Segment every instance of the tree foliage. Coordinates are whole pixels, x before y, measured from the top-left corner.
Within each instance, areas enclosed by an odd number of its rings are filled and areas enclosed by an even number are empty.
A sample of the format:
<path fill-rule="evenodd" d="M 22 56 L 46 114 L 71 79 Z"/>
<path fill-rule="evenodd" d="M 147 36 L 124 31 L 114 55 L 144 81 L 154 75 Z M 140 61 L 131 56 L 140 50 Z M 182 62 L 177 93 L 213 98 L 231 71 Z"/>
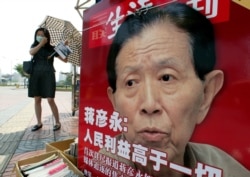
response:
<path fill-rule="evenodd" d="M 16 65 L 15 65 L 14 69 L 23 77 L 29 77 L 28 74 L 27 76 L 23 70 L 23 65 L 22 64 L 18 64 Z"/>
<path fill-rule="evenodd" d="M 71 85 L 72 83 L 72 74 L 67 74 L 66 77 L 65 84 L 67 85 Z"/>

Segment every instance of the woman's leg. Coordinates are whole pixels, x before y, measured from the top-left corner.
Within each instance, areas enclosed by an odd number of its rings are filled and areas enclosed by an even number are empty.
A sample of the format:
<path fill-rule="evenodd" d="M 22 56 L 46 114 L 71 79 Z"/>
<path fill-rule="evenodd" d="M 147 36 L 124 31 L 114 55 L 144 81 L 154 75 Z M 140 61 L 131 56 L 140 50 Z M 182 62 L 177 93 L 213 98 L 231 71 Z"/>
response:
<path fill-rule="evenodd" d="M 34 97 L 34 102 L 35 112 L 37 120 L 37 124 L 36 125 L 32 127 L 32 131 L 36 131 L 40 129 L 41 127 L 42 129 L 42 123 L 41 119 L 42 111 L 41 103 L 42 99 L 41 97 L 36 97 L 38 96 Z"/>
<path fill-rule="evenodd" d="M 35 106 L 34 104 L 35 108 L 35 112 L 37 120 L 37 125 L 42 125 L 41 117 L 42 113 L 42 109 L 41 105 L 42 99 L 41 97 L 34 97 Z"/>
<path fill-rule="evenodd" d="M 56 124 L 56 125 L 60 125 L 59 114 L 57 106 L 54 100 L 54 98 L 47 98 L 47 100 L 50 106 L 52 112 L 55 118 Z"/>

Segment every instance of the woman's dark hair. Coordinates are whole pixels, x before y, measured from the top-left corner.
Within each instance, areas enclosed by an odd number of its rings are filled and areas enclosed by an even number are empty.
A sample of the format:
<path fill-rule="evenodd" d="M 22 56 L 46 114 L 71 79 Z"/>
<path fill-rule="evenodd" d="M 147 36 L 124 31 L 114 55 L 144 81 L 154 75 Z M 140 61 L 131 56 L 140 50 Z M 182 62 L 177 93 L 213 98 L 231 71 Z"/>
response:
<path fill-rule="evenodd" d="M 45 28 L 39 27 L 41 28 L 38 28 L 35 32 L 34 37 L 34 41 L 32 45 L 32 47 L 34 47 L 38 45 L 39 43 L 36 39 L 36 38 L 38 31 L 43 31 L 45 36 L 48 40 L 48 41 L 45 45 L 45 47 L 51 47 L 50 40 L 51 42 L 51 39 L 49 31 Z"/>
<path fill-rule="evenodd" d="M 193 62 L 196 74 L 202 80 L 204 80 L 205 75 L 214 69 L 216 59 L 215 48 L 215 43 L 213 26 L 209 20 L 202 14 L 191 7 L 185 4 L 181 3 L 171 3 L 161 7 L 153 7 L 150 9 L 142 9 L 136 13 L 128 16 L 126 18 L 119 28 L 112 42 L 108 56 L 106 70 L 107 68 L 108 80 L 109 84 L 115 93 L 116 89 L 116 81 L 117 77 L 116 72 L 116 59 L 121 49 L 128 39 L 130 39 L 135 36 L 142 32 L 142 30 L 148 27 L 155 22 L 162 21 L 167 19 L 174 25 L 188 34 L 190 39 L 190 43 L 192 50 L 193 58 Z"/>

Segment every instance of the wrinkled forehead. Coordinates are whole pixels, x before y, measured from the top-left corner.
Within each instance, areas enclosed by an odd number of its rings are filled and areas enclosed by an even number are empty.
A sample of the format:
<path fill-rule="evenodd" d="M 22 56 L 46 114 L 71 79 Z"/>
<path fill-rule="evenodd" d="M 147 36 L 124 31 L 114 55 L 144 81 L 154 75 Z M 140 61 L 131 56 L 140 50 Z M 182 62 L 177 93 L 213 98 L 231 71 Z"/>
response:
<path fill-rule="evenodd" d="M 184 31 L 180 29 L 170 22 L 162 21 L 158 21 L 146 26 L 137 34 L 131 37 L 124 42 L 119 53 L 118 54 L 117 59 L 125 57 L 124 55 L 128 58 L 145 54 L 151 54 L 156 53 L 159 55 L 167 52 L 171 54 L 175 53 L 175 55 L 188 55 L 188 57 L 192 57 L 192 50 L 190 38 L 188 34 Z"/>
<path fill-rule="evenodd" d="M 140 66 L 141 68 L 143 65 L 158 66 L 154 68 L 158 68 L 164 65 L 168 65 L 177 68 L 176 66 L 183 68 L 186 66 L 190 67 L 192 64 L 193 66 L 191 49 L 189 40 L 189 36 L 184 32 L 180 30 L 172 24 L 168 24 L 159 22 L 146 27 L 141 31 L 141 32 L 129 39 L 125 42 L 118 55 L 116 61 L 116 71 L 120 71 L 126 68 L 130 68 L 136 66 L 134 69 Z"/>

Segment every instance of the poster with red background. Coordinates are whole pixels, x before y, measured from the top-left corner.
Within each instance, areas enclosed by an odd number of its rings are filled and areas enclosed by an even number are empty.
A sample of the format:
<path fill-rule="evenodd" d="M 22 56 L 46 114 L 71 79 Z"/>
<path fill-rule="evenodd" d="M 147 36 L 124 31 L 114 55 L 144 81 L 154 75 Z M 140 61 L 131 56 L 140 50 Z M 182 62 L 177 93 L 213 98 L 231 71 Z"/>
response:
<path fill-rule="evenodd" d="M 224 86 L 217 96 L 204 122 L 196 128 L 191 140 L 194 142 L 210 144 L 220 148 L 232 156 L 249 170 L 250 168 L 250 143 L 249 139 L 250 119 L 250 91 L 250 24 L 245 20 L 250 18 L 250 7 L 246 7 L 229 0 L 204 0 L 200 1 L 184 0 L 178 0 L 189 5 L 205 14 L 212 22 L 215 28 L 217 57 L 217 68 L 223 69 L 225 76 Z M 106 70 L 106 61 L 110 45 L 115 34 L 125 16 L 133 12 L 142 7 L 155 6 L 173 2 L 173 0 L 103 0 L 85 11 L 84 12 L 82 43 L 82 51 L 80 85 L 79 126 L 78 167 L 88 176 L 105 176 L 91 160 L 100 158 L 98 152 L 103 146 L 105 136 L 113 136 L 124 130 L 120 125 L 121 121 L 126 121 L 116 115 L 108 98 L 107 93 L 108 84 Z"/>

